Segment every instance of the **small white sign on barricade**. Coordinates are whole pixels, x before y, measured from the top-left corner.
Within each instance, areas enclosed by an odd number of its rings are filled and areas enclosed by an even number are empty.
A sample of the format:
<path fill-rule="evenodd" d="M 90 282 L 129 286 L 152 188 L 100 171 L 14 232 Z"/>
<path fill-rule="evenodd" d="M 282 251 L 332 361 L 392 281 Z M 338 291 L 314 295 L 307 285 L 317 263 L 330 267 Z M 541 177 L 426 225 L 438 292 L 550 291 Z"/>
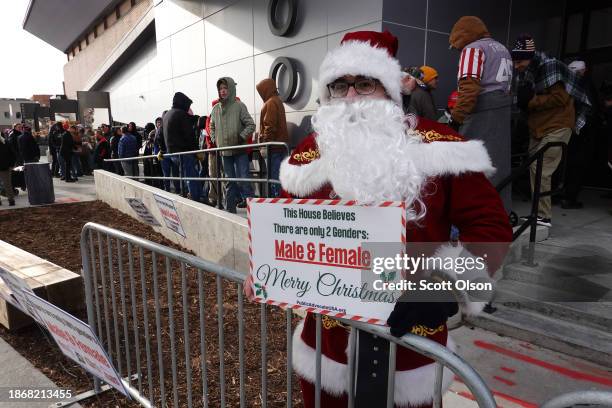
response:
<path fill-rule="evenodd" d="M 161 225 L 149 210 L 142 200 L 138 198 L 126 198 L 126 200 L 131 207 L 141 220 L 147 224 L 153 226 L 161 226 Z"/>
<path fill-rule="evenodd" d="M 173 200 L 169 198 L 155 194 L 153 194 L 155 200 L 162 216 L 167 227 L 183 237 L 187 237 L 182 226 L 181 221 Z"/>
<path fill-rule="evenodd" d="M 248 204 L 250 271 L 253 281 L 253 288 L 257 301 L 287 307 L 378 324 L 384 324 L 395 303 L 395 299 L 378 299 L 374 301 L 365 301 L 364 293 L 373 293 L 362 280 L 362 270 L 370 270 L 371 255 L 362 245 L 368 243 L 405 243 L 405 208 L 403 202 L 387 202 L 371 206 L 356 205 L 354 201 L 294 199 L 277 199 L 250 199 Z"/>
<path fill-rule="evenodd" d="M 110 385 L 129 398 L 132 398 L 124 386 L 119 375 L 99 341 L 93 332 L 90 326 L 66 312 L 32 293 L 26 293 L 29 302 L 36 310 L 46 328 L 53 337 L 63 353 L 88 372 Z"/>
<path fill-rule="evenodd" d="M 4 298 L 23 312 L 31 317 L 39 323 L 43 323 L 40 318 L 36 313 L 36 311 L 28 301 L 24 293 L 33 293 L 33 292 L 27 283 L 22 279 L 14 275 L 0 266 L 0 277 L 11 292 L 7 297 L 13 297 L 13 301 Z"/>

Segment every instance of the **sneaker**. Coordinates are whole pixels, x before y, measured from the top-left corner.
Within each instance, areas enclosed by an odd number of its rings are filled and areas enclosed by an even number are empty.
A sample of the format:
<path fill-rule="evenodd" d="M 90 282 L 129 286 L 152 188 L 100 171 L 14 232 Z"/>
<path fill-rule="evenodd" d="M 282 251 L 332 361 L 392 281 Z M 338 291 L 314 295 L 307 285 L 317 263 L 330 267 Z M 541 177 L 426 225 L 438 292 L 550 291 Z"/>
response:
<path fill-rule="evenodd" d="M 546 227 L 550 227 L 552 226 L 551 219 L 549 218 L 544 218 L 540 216 L 538 216 L 536 221 L 537 225 L 546 226 Z M 519 218 L 523 221 L 527 221 L 529 218 L 529 216 L 523 216 Z"/>
<path fill-rule="evenodd" d="M 550 227 L 552 226 L 551 219 L 549 218 L 545 218 L 538 216 L 537 219 L 537 224 L 543 226 Z"/>

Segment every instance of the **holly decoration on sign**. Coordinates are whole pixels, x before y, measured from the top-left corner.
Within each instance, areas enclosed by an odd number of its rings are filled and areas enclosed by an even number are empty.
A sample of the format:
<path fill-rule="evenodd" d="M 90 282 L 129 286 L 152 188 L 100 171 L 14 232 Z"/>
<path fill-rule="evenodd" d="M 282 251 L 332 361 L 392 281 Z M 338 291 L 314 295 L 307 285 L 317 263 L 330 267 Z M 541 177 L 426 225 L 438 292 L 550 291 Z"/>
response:
<path fill-rule="evenodd" d="M 265 300 L 267 297 L 267 293 L 265 285 L 263 285 L 259 283 L 254 283 L 255 291 L 255 295 L 259 297 L 263 297 Z"/>
<path fill-rule="evenodd" d="M 383 271 L 381 274 L 381 280 L 384 282 L 390 282 L 394 280 L 395 280 L 396 275 L 396 271 L 391 271 L 387 273 Z"/>

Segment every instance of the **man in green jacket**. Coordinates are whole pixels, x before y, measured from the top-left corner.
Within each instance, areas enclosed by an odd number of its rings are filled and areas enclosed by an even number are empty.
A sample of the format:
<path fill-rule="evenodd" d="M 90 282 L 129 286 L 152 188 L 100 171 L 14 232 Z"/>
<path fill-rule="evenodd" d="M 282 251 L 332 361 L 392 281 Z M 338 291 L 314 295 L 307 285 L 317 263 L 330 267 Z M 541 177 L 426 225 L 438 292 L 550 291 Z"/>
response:
<path fill-rule="evenodd" d="M 211 111 L 210 134 L 211 139 L 218 147 L 237 146 L 246 144 L 248 136 L 255 131 L 255 124 L 244 103 L 236 99 L 236 85 L 233 79 L 229 77 L 222 77 L 217 82 L 219 101 Z M 224 174 L 229 178 L 249 178 L 249 160 L 245 149 L 238 150 L 226 150 L 221 152 Z M 240 189 L 236 182 L 228 182 L 225 187 L 226 191 L 226 209 L 235 214 L 237 205 L 247 198 L 253 196 L 253 191 L 250 183 L 240 183 Z"/>

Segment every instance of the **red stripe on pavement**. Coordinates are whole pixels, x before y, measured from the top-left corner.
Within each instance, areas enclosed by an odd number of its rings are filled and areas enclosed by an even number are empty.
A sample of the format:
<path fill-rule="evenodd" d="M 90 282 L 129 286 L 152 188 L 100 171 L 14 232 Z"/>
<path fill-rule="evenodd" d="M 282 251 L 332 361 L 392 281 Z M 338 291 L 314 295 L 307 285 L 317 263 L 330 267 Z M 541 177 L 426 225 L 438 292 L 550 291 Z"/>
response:
<path fill-rule="evenodd" d="M 471 400 L 476 401 L 472 394 L 466 391 L 461 391 L 456 393 L 461 396 Z"/>
<path fill-rule="evenodd" d="M 538 405 L 522 400 L 504 393 L 499 392 L 494 390 L 491 391 L 494 395 L 521 406 L 525 408 L 538 408 Z"/>
<path fill-rule="evenodd" d="M 573 379 L 585 381 L 610 386 L 612 386 L 612 379 L 600 377 L 589 373 L 574 370 L 554 364 L 543 361 L 490 343 L 478 340 L 473 341 L 476 346 L 484 349 L 493 351 L 506 356 L 534 365 L 541 367 Z"/>
<path fill-rule="evenodd" d="M 516 384 L 516 383 L 512 381 L 499 376 L 493 376 L 494 379 L 503 383 L 509 386 L 515 386 Z"/>
<path fill-rule="evenodd" d="M 501 368 L 500 366 L 501 370 L 502 370 L 509 373 L 514 373 L 517 371 L 514 369 L 502 366 Z"/>

